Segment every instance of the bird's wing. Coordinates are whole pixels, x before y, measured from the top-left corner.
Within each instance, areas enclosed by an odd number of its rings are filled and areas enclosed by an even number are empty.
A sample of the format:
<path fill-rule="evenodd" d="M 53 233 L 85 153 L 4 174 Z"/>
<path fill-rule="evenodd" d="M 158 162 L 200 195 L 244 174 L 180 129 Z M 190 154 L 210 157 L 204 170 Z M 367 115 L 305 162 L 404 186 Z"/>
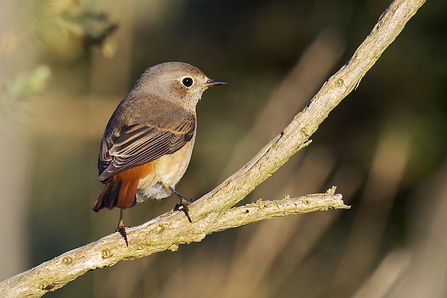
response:
<path fill-rule="evenodd" d="M 156 160 L 164 155 L 171 154 L 182 148 L 185 144 L 191 140 L 195 132 L 195 117 L 189 113 L 184 115 L 179 120 L 165 124 L 141 124 L 135 123 L 131 125 L 113 129 L 106 129 L 101 144 L 98 165 L 100 174 L 99 178 L 103 183 L 107 183 L 116 175 L 127 170 L 147 163 Z"/>

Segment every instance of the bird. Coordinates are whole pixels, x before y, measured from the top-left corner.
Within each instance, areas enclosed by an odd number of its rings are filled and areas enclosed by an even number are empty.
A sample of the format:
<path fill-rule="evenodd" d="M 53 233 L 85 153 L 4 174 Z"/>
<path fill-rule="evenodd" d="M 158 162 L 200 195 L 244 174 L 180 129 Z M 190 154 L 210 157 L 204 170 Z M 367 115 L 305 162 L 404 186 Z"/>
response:
<path fill-rule="evenodd" d="M 196 135 L 197 123 L 196 106 L 204 91 L 212 86 L 222 85 L 227 83 L 221 80 L 210 79 L 199 69 L 189 64 L 181 62 L 166 62 L 147 68 L 127 95 L 119 104 L 106 125 L 100 145 L 98 161 L 99 179 L 106 186 L 93 205 L 93 211 L 97 212 L 104 209 L 120 208 L 120 217 L 116 231 L 122 235 L 128 245 L 127 235 L 123 218 L 123 210 L 132 207 L 138 202 L 142 202 L 148 199 L 163 199 L 174 193 L 180 198 L 180 203 L 175 206 L 174 210 L 183 211 L 190 222 L 192 222 L 187 207 L 192 201 L 183 196 L 174 189 L 184 174 L 190 162 Z"/>

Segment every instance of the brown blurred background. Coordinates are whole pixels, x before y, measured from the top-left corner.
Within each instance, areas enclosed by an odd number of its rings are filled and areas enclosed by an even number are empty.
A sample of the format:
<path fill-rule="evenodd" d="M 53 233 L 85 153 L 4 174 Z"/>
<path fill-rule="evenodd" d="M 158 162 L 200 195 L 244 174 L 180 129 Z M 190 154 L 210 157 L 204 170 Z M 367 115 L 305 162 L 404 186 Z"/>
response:
<path fill-rule="evenodd" d="M 104 186 L 98 181 L 96 164 L 100 138 L 111 113 L 146 68 L 165 61 L 183 61 L 197 66 L 210 77 L 227 81 L 229 85 L 207 91 L 198 107 L 198 135 L 191 165 L 176 189 L 187 196 L 197 199 L 242 166 L 305 106 L 324 81 L 345 63 L 371 30 L 391 0 L 244 1 L 86 0 L 3 0 L 0 4 L 0 199 L 3 226 L 0 230 L 0 281 L 68 251 L 113 232 L 118 218 L 118 210 L 95 213 L 90 208 Z M 312 138 L 312 144 L 294 157 L 244 201 L 280 199 L 284 194 L 295 196 L 324 191 L 332 185 L 336 186 L 352 210 L 332 211 L 272 220 L 210 235 L 201 242 L 181 246 L 177 252 L 167 252 L 88 273 L 47 297 L 447 297 L 447 17 L 447 1 L 428 1 L 364 78 L 358 88 L 335 109 Z M 126 224 L 137 225 L 171 209 L 178 200 L 173 197 L 165 200 L 146 202 L 126 211 Z"/>

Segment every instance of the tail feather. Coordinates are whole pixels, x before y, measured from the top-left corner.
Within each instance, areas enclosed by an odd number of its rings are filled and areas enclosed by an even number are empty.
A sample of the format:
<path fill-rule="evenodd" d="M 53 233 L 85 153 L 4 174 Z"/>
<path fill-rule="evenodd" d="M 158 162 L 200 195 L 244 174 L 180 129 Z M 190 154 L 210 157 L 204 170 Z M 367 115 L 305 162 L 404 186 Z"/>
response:
<path fill-rule="evenodd" d="M 105 208 L 112 209 L 116 207 L 119 208 L 124 209 L 132 207 L 136 204 L 136 193 L 139 180 L 149 174 L 153 168 L 151 163 L 130 169 L 115 176 L 111 182 L 107 183 L 102 193 L 93 204 L 93 211 L 97 212 Z"/>
<path fill-rule="evenodd" d="M 136 188 L 138 181 L 126 181 L 116 180 L 118 181 L 113 181 L 107 184 L 101 194 L 93 204 L 93 211 L 97 212 L 105 208 L 110 210 L 116 207 L 119 208 L 124 209 L 132 207 L 136 204 Z"/>

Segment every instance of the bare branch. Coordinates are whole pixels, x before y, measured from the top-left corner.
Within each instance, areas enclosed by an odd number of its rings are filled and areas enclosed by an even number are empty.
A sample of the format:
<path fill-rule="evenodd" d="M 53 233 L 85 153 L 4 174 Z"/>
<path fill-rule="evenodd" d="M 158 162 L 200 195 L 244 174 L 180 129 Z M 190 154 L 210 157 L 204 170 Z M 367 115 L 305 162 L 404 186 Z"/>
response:
<path fill-rule="evenodd" d="M 122 260 L 128 260 L 142 257 L 166 250 L 177 250 L 179 245 L 202 240 L 207 234 L 257 221 L 270 218 L 333 208 L 348 208 L 341 202 L 341 195 L 335 195 L 333 188 L 327 195 L 318 195 L 295 199 L 286 198 L 275 202 L 262 201 L 231 209 L 261 183 L 285 163 L 294 154 L 309 143 L 309 138 L 328 115 L 359 83 L 362 78 L 402 30 L 405 24 L 423 4 L 425 0 L 395 0 L 383 14 L 369 35 L 356 51 L 350 61 L 326 82 L 307 107 L 295 117 L 291 123 L 277 136 L 264 147 L 251 161 L 209 193 L 190 205 L 190 213 L 193 223 L 189 224 L 183 214 L 170 212 L 139 226 L 128 229 L 129 248 L 119 234 L 115 233 L 87 245 L 65 253 L 30 270 L 15 276 L 0 283 L 0 293 L 2 297 L 40 297 L 50 290 L 58 289 L 88 271 L 106 266 L 111 266 Z"/>
<path fill-rule="evenodd" d="M 302 214 L 319 211 L 326 211 L 330 209 L 349 209 L 350 207 L 344 204 L 342 199 L 342 195 L 331 193 L 330 189 L 327 194 L 319 194 L 311 195 L 295 198 L 289 198 L 287 195 L 283 200 L 273 201 L 263 201 L 260 199 L 254 203 L 239 207 L 235 207 L 224 213 L 214 225 L 215 231 L 222 231 L 230 228 L 237 227 L 251 223 L 257 222 L 262 220 L 291 215 Z"/>
<path fill-rule="evenodd" d="M 70 251 L 21 274 L 4 281 L 0 285 L 0 291 L 3 297 L 40 297 L 49 290 L 54 290 L 63 286 L 88 271 L 107 266 L 112 266 L 120 261 L 135 259 L 151 255 L 155 253 L 167 250 L 176 251 L 180 244 L 200 241 L 208 234 L 244 225 L 266 219 L 294 214 L 302 214 L 316 211 L 332 209 L 348 209 L 349 206 L 344 205 L 340 194 L 334 194 L 335 186 L 325 194 L 310 195 L 298 198 L 286 198 L 276 201 L 265 201 L 259 200 L 254 203 L 231 209 L 227 212 L 222 213 L 216 221 L 212 222 L 205 220 L 198 221 L 190 224 L 186 221 L 184 215 L 177 212 L 171 212 L 154 219 L 140 226 L 127 229 L 129 244 L 127 248 L 120 234 L 116 233 L 84 246 Z"/>

